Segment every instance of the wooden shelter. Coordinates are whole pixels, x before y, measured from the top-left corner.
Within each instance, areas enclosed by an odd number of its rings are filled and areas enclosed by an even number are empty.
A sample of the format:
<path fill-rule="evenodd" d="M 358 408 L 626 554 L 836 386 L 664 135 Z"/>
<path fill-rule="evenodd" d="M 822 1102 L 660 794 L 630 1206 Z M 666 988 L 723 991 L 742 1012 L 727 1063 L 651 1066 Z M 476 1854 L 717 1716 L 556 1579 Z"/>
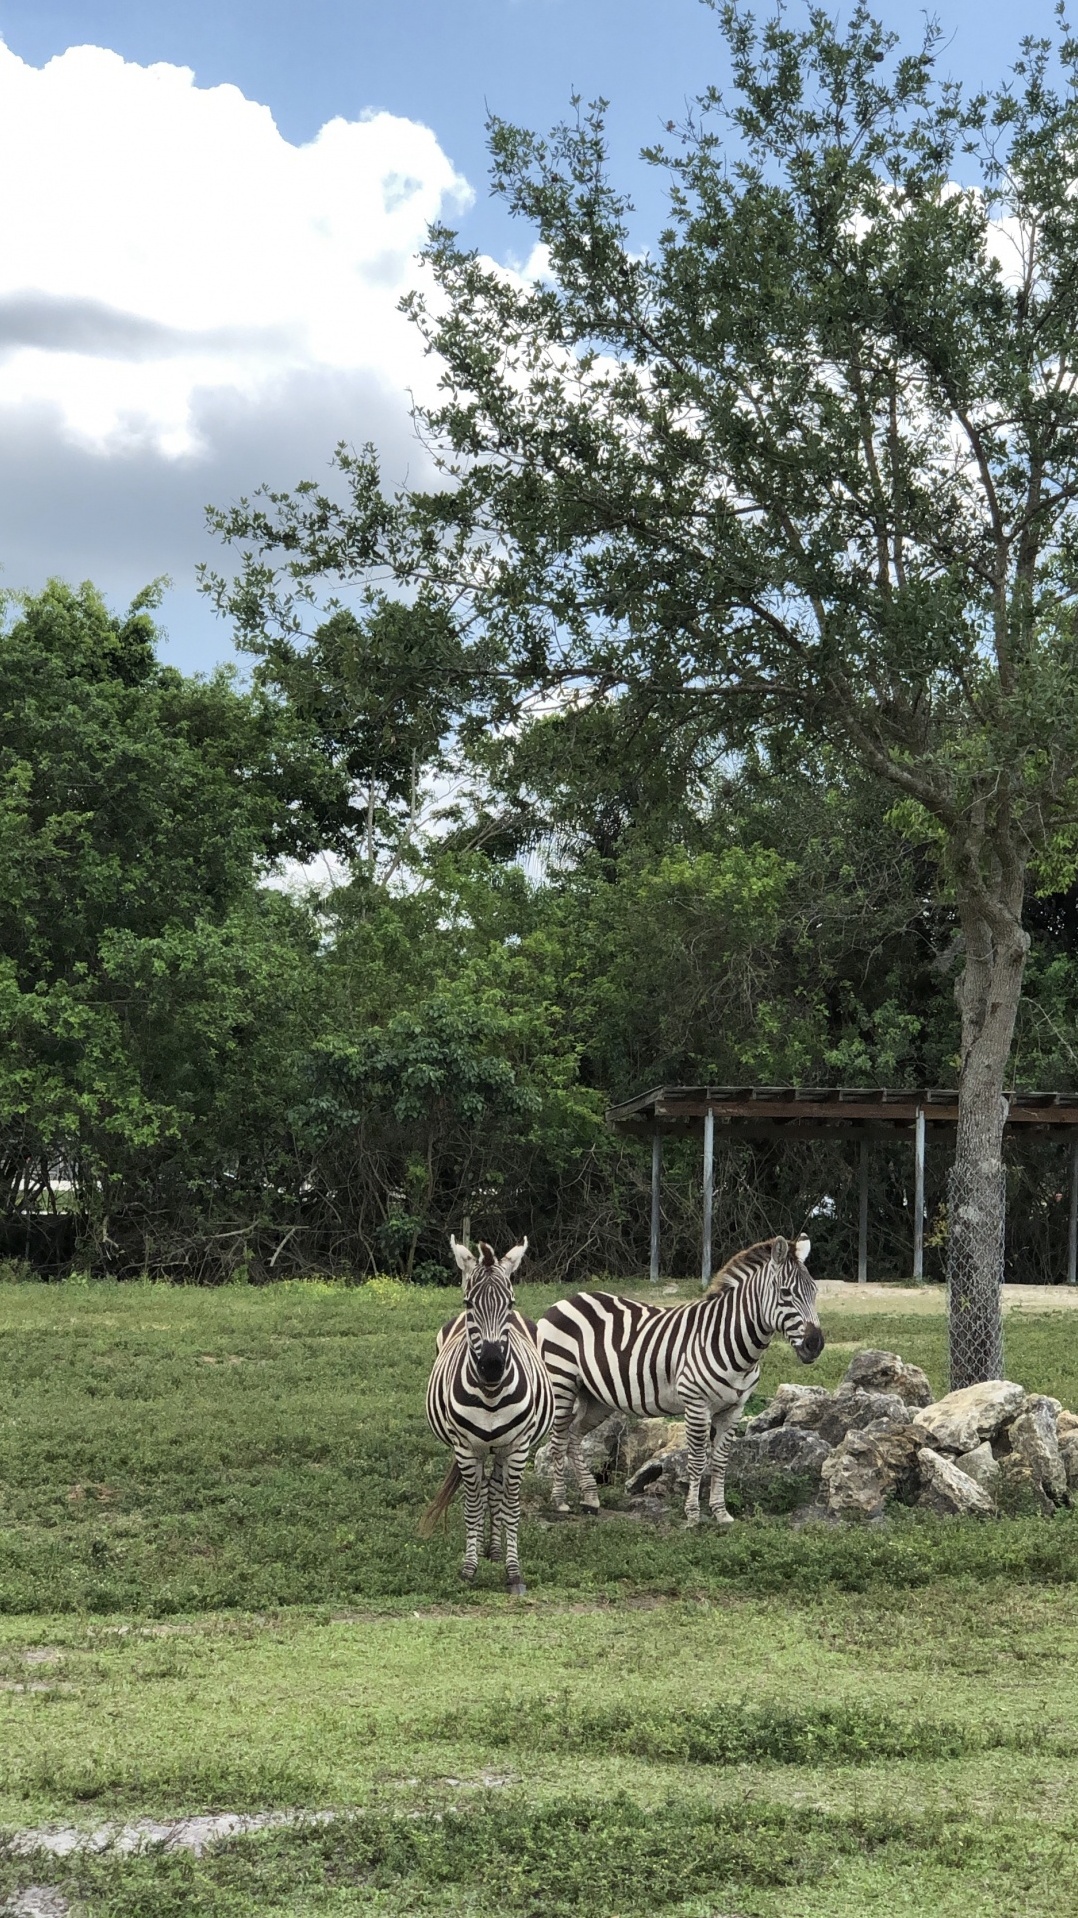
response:
<path fill-rule="evenodd" d="M 868 1143 L 907 1134 L 913 1144 L 914 1182 L 912 1277 L 918 1282 L 923 1274 L 924 1174 L 926 1138 L 953 1135 L 958 1121 L 957 1092 L 952 1089 L 853 1089 L 849 1088 L 664 1086 L 647 1091 L 608 1110 L 607 1123 L 619 1130 L 652 1137 L 652 1161 L 650 1278 L 658 1279 L 662 1135 L 703 1134 L 702 1285 L 711 1278 L 715 1137 L 756 1139 L 846 1137 L 859 1143 L 859 1184 L 858 1282 L 867 1281 Z M 1078 1281 L 1078 1094 L 1051 1092 L 1014 1092 L 1009 1099 L 1007 1127 L 1057 1136 L 1070 1142 L 1070 1202 L 1067 1283 Z"/>

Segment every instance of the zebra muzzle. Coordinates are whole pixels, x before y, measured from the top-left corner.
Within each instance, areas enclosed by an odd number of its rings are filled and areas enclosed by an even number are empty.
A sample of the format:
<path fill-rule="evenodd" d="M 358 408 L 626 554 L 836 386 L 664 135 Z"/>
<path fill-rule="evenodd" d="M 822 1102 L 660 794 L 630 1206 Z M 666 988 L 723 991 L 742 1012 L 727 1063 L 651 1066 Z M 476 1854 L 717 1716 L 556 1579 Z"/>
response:
<path fill-rule="evenodd" d="M 795 1348 L 798 1357 L 803 1363 L 812 1364 L 821 1355 L 825 1345 L 825 1335 L 819 1322 L 805 1324 L 801 1338 Z"/>

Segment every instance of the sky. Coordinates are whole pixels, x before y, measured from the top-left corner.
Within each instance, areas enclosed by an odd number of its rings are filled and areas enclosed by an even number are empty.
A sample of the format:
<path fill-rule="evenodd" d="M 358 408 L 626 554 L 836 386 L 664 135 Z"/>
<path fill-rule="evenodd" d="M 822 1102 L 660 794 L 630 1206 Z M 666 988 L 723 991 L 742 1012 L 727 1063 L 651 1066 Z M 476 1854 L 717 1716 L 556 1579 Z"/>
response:
<path fill-rule="evenodd" d="M 48 576 L 93 580 L 119 609 L 148 581 L 167 574 L 165 658 L 189 672 L 232 658 L 231 635 L 194 588 L 197 561 L 228 562 L 204 528 L 205 505 L 324 474 L 336 441 L 375 442 L 390 480 L 423 478 L 424 459 L 411 431 L 410 399 L 431 393 L 435 370 L 396 305 L 422 278 L 416 255 L 431 219 L 449 220 L 470 246 L 524 271 L 534 242 L 487 193 L 484 123 L 489 112 L 545 131 L 568 111 L 571 94 L 608 99 L 614 174 L 636 200 L 636 236 L 643 245 L 662 223 L 662 182 L 637 156 L 706 84 L 725 77 L 715 16 L 698 0 L 148 0 L 0 0 L 0 589 L 37 590 Z M 943 66 L 973 87 L 998 80 L 1013 60 L 1019 33 L 1048 30 L 1052 0 L 951 0 L 937 9 L 948 40 Z M 877 9 L 906 41 L 919 42 L 926 11 L 911 0 L 893 0 Z"/>

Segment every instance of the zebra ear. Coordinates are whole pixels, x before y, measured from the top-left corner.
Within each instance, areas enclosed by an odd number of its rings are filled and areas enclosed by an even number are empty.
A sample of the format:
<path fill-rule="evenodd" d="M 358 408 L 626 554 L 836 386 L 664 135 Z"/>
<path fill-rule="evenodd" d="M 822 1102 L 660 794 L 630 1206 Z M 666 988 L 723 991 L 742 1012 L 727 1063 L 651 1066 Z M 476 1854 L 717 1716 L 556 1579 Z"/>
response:
<path fill-rule="evenodd" d="M 507 1275 L 511 1277 L 516 1271 L 528 1249 L 528 1240 L 526 1235 L 521 1242 L 506 1253 L 500 1261 L 500 1265 Z"/>
<path fill-rule="evenodd" d="M 465 1290 L 477 1264 L 475 1257 L 466 1244 L 457 1241 L 451 1233 L 450 1243 L 458 1268 L 461 1273 Z"/>
<path fill-rule="evenodd" d="M 776 1236 L 772 1242 L 772 1259 L 775 1264 L 784 1264 L 789 1256 L 789 1243 L 783 1236 Z"/>
<path fill-rule="evenodd" d="M 795 1254 L 800 1263 L 806 1264 L 811 1251 L 811 1239 L 803 1236 L 796 1241 L 794 1248 Z"/>

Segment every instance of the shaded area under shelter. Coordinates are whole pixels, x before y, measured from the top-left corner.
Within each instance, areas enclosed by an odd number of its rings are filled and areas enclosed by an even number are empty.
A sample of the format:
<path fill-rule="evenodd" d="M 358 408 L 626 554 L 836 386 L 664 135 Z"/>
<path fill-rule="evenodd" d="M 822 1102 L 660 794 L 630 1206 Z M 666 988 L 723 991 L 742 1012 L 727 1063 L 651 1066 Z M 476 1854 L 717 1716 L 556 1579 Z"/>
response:
<path fill-rule="evenodd" d="M 916 1282 L 923 1278 L 924 1240 L 924 1179 L 926 1139 L 954 1137 L 959 1114 L 955 1089 L 875 1089 L 853 1088 L 662 1086 L 608 1108 L 607 1122 L 618 1131 L 652 1138 L 650 1277 L 654 1283 L 659 1275 L 662 1142 L 664 1135 L 679 1137 L 700 1133 L 703 1141 L 701 1280 L 705 1287 L 711 1278 L 714 1198 L 714 1155 L 716 1139 L 793 1140 L 846 1137 L 859 1148 L 858 1282 L 868 1279 L 869 1143 L 909 1135 L 915 1166 L 911 1273 Z M 1078 1094 L 1055 1092 L 1013 1092 L 1008 1101 L 1007 1129 L 1054 1135 L 1069 1143 L 1070 1203 L 1066 1283 L 1078 1281 Z"/>

